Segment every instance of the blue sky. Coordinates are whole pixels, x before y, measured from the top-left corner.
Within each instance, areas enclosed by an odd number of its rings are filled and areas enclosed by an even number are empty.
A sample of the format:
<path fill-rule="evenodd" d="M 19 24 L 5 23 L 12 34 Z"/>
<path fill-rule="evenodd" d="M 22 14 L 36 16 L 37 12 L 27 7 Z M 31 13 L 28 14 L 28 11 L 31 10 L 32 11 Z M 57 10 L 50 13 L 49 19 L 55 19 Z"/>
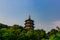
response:
<path fill-rule="evenodd" d="M 9 25 L 18 24 L 24 26 L 24 22 L 28 17 L 30 13 L 31 17 L 35 22 L 35 29 L 43 29 L 47 31 L 48 29 L 48 31 L 53 28 L 56 28 L 56 26 L 60 26 L 60 0 L 0 0 L 0 23 L 8 24 Z"/>

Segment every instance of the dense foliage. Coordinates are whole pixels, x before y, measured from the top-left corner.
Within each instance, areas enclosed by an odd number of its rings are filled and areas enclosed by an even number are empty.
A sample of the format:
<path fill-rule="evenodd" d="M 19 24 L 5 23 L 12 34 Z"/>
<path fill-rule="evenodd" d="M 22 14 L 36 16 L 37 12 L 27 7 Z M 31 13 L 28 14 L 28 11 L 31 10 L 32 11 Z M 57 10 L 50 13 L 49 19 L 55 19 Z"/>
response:
<path fill-rule="evenodd" d="M 50 32 L 46 33 L 46 31 L 43 30 L 43 29 L 36 29 L 36 30 L 32 30 L 32 29 L 26 29 L 21 26 L 18 25 L 8 26 L 8 25 L 5 25 L 0 23 L 0 40 L 60 40 L 60 28 L 58 26 L 57 29 L 51 29 L 51 31 Z M 58 30 L 57 30 L 58 29 Z"/>

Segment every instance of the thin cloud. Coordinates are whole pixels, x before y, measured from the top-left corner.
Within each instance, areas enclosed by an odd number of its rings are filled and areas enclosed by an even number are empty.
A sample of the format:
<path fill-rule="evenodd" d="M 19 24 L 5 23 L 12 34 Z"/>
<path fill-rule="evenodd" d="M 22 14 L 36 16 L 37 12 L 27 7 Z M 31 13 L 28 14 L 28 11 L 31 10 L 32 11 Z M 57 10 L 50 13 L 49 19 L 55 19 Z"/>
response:
<path fill-rule="evenodd" d="M 52 23 L 56 26 L 60 26 L 60 21 L 55 21 Z"/>

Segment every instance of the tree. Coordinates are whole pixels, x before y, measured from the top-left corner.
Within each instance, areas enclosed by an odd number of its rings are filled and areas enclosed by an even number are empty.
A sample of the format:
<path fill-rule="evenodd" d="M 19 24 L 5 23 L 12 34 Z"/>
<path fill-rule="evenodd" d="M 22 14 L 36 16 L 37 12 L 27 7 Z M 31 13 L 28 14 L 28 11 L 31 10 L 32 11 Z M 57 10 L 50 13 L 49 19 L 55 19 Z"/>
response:
<path fill-rule="evenodd" d="M 8 28 L 10 26 L 0 23 L 0 29 L 3 28 Z"/>
<path fill-rule="evenodd" d="M 3 40 L 9 40 L 10 36 L 10 32 L 7 28 L 4 28 L 0 29 L 0 39 Z"/>

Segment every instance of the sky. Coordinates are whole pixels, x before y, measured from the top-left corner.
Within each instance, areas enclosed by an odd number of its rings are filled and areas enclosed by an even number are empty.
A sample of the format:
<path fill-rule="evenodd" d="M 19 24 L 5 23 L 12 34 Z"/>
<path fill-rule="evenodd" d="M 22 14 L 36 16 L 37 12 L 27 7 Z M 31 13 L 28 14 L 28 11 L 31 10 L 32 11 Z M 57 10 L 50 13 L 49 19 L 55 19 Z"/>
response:
<path fill-rule="evenodd" d="M 24 21 L 29 18 L 27 17 L 30 15 L 31 15 L 31 19 L 35 21 L 34 23 L 35 23 L 34 27 L 35 25 L 35 29 L 43 29 L 47 31 L 50 31 L 52 29 L 56 29 L 56 26 L 60 26 L 60 0 L 0 0 L 0 23 L 7 24 L 8 25 L 12 25 L 16 24 L 24 26 L 25 21 L 24 23 Z"/>

